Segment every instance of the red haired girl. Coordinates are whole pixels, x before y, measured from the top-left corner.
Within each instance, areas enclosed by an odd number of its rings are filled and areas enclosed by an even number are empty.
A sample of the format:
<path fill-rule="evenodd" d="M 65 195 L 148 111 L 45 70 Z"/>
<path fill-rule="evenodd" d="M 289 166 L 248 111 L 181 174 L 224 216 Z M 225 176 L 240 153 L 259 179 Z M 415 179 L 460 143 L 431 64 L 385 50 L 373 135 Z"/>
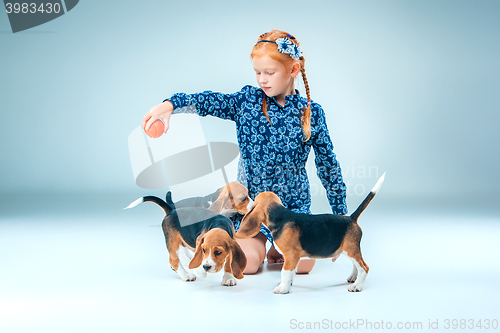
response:
<path fill-rule="evenodd" d="M 170 116 L 175 113 L 194 112 L 202 116 L 209 115 L 235 121 L 240 151 L 239 167 L 237 180 L 247 187 L 251 198 L 264 191 L 271 191 L 277 194 L 286 208 L 298 213 L 310 213 L 311 198 L 309 182 L 305 167 L 311 148 L 314 149 L 317 174 L 326 190 L 327 197 L 334 214 L 346 214 L 346 187 L 343 181 L 340 166 L 333 151 L 333 147 L 328 130 L 324 111 L 321 106 L 311 100 L 309 86 L 305 71 L 305 61 L 296 38 L 286 32 L 274 30 L 260 36 L 252 51 L 251 56 L 258 86 L 246 86 L 236 93 L 226 94 L 208 91 L 193 94 L 177 93 L 152 109 L 144 116 L 143 127 L 149 128 L 154 121 L 161 118 L 165 124 L 165 133 L 167 133 Z M 271 232 L 263 225 L 260 233 L 254 238 L 237 240 L 247 257 L 247 265 L 244 274 L 256 273 L 266 256 L 266 241 L 273 243 Z M 314 265 L 314 260 L 301 260 L 296 273 L 308 273 Z M 300 73 L 305 87 L 307 98 L 302 97 L 295 88 L 295 80 Z M 282 258 L 273 245 L 267 254 L 268 262 L 281 262 Z M 242 216 L 238 215 L 232 219 L 238 231 Z"/>

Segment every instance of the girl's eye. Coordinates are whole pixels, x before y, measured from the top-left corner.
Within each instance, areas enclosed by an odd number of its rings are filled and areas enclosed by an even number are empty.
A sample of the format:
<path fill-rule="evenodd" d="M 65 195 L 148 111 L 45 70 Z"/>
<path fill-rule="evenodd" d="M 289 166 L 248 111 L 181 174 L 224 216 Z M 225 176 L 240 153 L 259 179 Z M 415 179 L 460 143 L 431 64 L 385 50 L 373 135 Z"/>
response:
<path fill-rule="evenodd" d="M 275 73 L 273 72 L 267 72 L 268 75 L 273 75 Z"/>

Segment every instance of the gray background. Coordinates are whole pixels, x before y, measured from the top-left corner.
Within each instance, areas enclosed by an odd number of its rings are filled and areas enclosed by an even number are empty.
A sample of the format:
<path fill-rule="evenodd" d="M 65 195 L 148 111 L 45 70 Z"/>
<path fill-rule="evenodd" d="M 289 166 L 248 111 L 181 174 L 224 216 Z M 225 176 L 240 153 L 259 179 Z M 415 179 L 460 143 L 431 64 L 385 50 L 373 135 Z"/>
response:
<path fill-rule="evenodd" d="M 424 322 L 424 331 L 445 331 L 445 320 L 497 320 L 500 270 L 498 263 L 500 222 L 498 161 L 500 86 L 500 1 L 210 1 L 113 1 L 80 1 L 72 11 L 39 27 L 13 34 L 5 14 L 0 13 L 0 332 L 171 332 L 180 330 L 214 332 L 294 331 L 289 320 L 309 321 L 366 319 L 375 322 Z M 141 189 L 135 185 L 128 153 L 128 136 L 150 108 L 176 92 L 220 91 L 233 92 L 255 81 L 249 55 L 258 35 L 274 28 L 291 31 L 301 42 L 313 99 L 323 105 L 336 152 L 348 187 L 348 207 L 352 212 L 383 172 L 387 172 L 386 183 L 359 221 L 363 229 L 362 254 L 371 269 L 362 293 L 348 293 L 346 279 L 352 267 L 348 259 L 318 260 L 310 274 L 296 277 L 290 294 L 282 297 L 270 293 L 280 278 L 280 265 L 264 264 L 259 274 L 245 277 L 235 288 L 221 288 L 220 275 L 185 284 L 169 267 L 160 222 L 164 215 L 160 209 L 146 204 L 122 212 L 122 208 L 143 194 L 164 195 L 166 191 Z M 312 212 L 329 211 L 324 194 L 317 192 L 313 199 Z M 308 165 L 313 187 L 318 185 L 313 165 Z M 438 320 L 440 330 L 427 329 L 429 323 Z"/>
<path fill-rule="evenodd" d="M 230 93 L 255 82 L 249 54 L 259 34 L 277 28 L 294 33 L 302 44 L 312 96 L 326 111 L 331 135 L 347 181 L 352 185 L 361 184 L 368 189 L 375 183 L 376 176 L 361 173 L 371 167 L 388 174 L 384 189 L 386 195 L 443 198 L 453 196 L 465 203 L 474 196 L 491 197 L 499 192 L 498 161 L 499 121 L 500 55 L 500 1 L 310 1 L 257 1 L 245 2 L 223 1 L 140 1 L 104 1 L 82 1 L 72 11 L 53 21 L 25 32 L 12 34 L 6 15 L 0 15 L 1 60 L 0 65 L 1 120 L 0 125 L 0 190 L 1 194 L 143 193 L 134 183 L 128 154 L 127 137 L 150 108 L 176 92 L 196 92 L 208 89 Z"/>

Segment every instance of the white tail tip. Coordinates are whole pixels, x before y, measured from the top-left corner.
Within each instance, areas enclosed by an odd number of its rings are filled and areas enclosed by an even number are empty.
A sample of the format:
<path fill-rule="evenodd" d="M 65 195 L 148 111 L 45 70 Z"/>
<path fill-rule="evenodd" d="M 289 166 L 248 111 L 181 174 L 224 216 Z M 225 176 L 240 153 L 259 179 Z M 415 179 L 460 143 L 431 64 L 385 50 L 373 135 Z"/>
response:
<path fill-rule="evenodd" d="M 384 174 L 380 177 L 375 185 L 371 191 L 372 193 L 376 194 L 381 187 L 384 181 L 386 172 L 385 174 L 385 171 Z"/>
<path fill-rule="evenodd" d="M 138 199 L 133 202 L 128 206 L 123 210 L 128 209 L 129 209 L 134 207 L 142 203 L 143 201 L 144 203 L 144 199 L 142 197 Z"/>

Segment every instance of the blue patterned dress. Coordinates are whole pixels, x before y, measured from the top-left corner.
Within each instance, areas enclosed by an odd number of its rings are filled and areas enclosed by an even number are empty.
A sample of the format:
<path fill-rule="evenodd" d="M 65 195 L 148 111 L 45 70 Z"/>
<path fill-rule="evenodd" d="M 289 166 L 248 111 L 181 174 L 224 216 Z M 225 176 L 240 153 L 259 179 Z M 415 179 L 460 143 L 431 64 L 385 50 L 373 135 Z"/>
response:
<path fill-rule="evenodd" d="M 262 89 L 247 85 L 236 93 L 226 94 L 208 91 L 194 94 L 178 93 L 167 99 L 174 105 L 174 113 L 195 113 L 201 116 L 212 116 L 235 121 L 239 147 L 241 152 L 237 180 L 248 188 L 250 197 L 254 199 L 256 195 L 264 191 L 271 191 L 278 195 L 285 207 L 295 212 L 310 214 L 311 197 L 309 181 L 306 171 L 306 162 L 312 146 L 315 153 L 315 162 L 318 176 L 326 190 L 328 200 L 334 214 L 347 214 L 346 197 L 346 187 L 343 181 L 340 166 L 333 151 L 333 147 L 328 130 L 324 111 L 318 103 L 311 103 L 311 139 L 303 143 L 303 133 L 301 125 L 301 112 L 307 105 L 307 99 L 301 97 L 297 90 L 295 95 L 286 95 L 285 106 L 281 106 L 274 98 L 265 96 Z M 268 121 L 262 111 L 263 98 L 267 98 Z M 238 215 L 233 219 L 236 231 L 239 228 L 242 216 Z M 268 229 L 263 225 L 261 230 L 272 243 L 272 237 Z"/>

